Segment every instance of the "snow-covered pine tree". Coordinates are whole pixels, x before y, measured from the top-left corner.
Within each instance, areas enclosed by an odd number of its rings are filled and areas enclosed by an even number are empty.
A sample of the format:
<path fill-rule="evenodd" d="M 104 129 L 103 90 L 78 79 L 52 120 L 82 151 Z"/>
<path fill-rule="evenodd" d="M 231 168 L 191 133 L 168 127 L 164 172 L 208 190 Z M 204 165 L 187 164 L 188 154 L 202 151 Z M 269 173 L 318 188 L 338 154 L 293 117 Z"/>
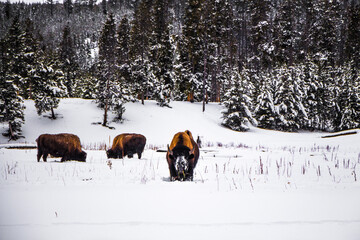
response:
<path fill-rule="evenodd" d="M 172 92 L 174 100 L 183 101 L 187 100 L 186 89 L 186 81 L 189 77 L 190 73 L 188 66 L 188 62 L 186 60 L 186 53 L 185 55 L 186 50 L 184 47 L 183 37 L 178 35 L 175 35 L 173 40 L 174 42 L 174 53 L 173 74 L 174 88 Z"/>
<path fill-rule="evenodd" d="M 346 61 L 354 61 L 352 62 L 356 65 L 353 66 L 359 69 L 360 63 L 360 40 L 359 42 L 360 36 L 360 4 L 355 1 L 352 1 L 349 7 L 349 10 L 347 15 L 348 19 L 348 24 L 346 29 L 347 31 L 347 37 L 345 43 L 345 56 Z"/>
<path fill-rule="evenodd" d="M 249 28 L 250 32 L 250 40 L 249 44 L 250 50 L 250 54 L 249 58 L 250 64 L 254 69 L 261 70 L 261 68 L 266 68 L 270 66 L 272 62 L 271 56 L 274 49 L 272 42 L 270 38 L 271 34 L 269 34 L 270 30 L 270 6 L 271 4 L 269 0 L 250 0 L 248 4 L 249 4 L 250 17 L 250 24 Z"/>
<path fill-rule="evenodd" d="M 64 74 L 61 69 L 60 64 L 56 57 L 51 55 L 46 58 L 38 59 L 37 68 L 32 72 L 33 76 L 33 97 L 37 111 L 38 115 L 49 111 L 51 112 L 50 119 L 56 119 L 56 115 L 54 111 L 58 106 L 60 101 L 60 98 L 68 96 L 66 87 L 64 84 Z"/>
<path fill-rule="evenodd" d="M 173 56 L 170 42 L 170 38 L 169 34 L 170 30 L 169 19 L 168 4 L 168 0 L 155 0 L 153 4 L 152 14 L 153 30 L 150 40 L 150 58 L 153 65 L 152 69 L 155 77 L 155 86 L 154 97 L 160 107 L 166 106 L 169 107 L 170 98 L 170 94 L 174 86 L 172 76 L 172 62 Z"/>
<path fill-rule="evenodd" d="M 321 1 L 314 1 L 314 5 L 313 20 L 310 30 L 309 39 L 309 48 L 310 52 L 314 57 L 315 59 L 323 64 L 334 67 L 336 61 L 337 47 L 338 46 L 337 41 L 336 32 L 337 34 L 337 26 L 340 21 L 337 15 L 337 10 L 339 7 L 339 1 L 319 0 Z"/>
<path fill-rule="evenodd" d="M 296 3 L 292 0 L 286 0 L 281 3 L 280 7 L 280 11 L 276 14 L 274 28 L 274 36 L 275 34 L 274 45 L 275 49 L 274 49 L 276 61 L 281 64 L 288 64 L 290 67 L 294 61 L 294 52 L 295 42 L 294 25 L 293 20 Z"/>
<path fill-rule="evenodd" d="M 134 13 L 134 17 L 131 23 L 130 38 L 130 47 L 129 51 L 131 63 L 130 65 L 131 69 L 131 73 L 132 85 L 134 86 L 135 92 L 141 100 L 142 104 L 144 104 L 144 100 L 153 94 L 153 86 L 151 79 L 155 79 L 152 71 L 152 62 L 149 61 L 150 50 L 149 47 L 149 40 L 152 30 L 152 25 L 147 24 L 151 18 L 152 0 L 145 0 L 140 3 L 137 6 Z"/>
<path fill-rule="evenodd" d="M 318 77 L 318 65 L 314 63 L 314 62 L 310 56 L 307 56 L 304 62 L 298 66 L 301 70 L 303 77 L 304 95 L 303 102 L 304 107 L 307 114 L 307 119 L 303 126 L 304 129 L 313 130 L 319 129 L 320 124 L 320 120 L 318 112 L 317 102 L 317 94 L 319 86 Z"/>
<path fill-rule="evenodd" d="M 296 131 L 300 129 L 302 124 L 305 120 L 307 118 L 307 114 L 303 105 L 302 100 L 304 95 L 303 90 L 300 86 L 301 85 L 299 76 L 297 68 L 285 66 L 283 66 L 274 70 L 275 74 L 273 74 L 274 79 L 280 79 L 279 88 L 276 94 L 274 99 L 275 109 L 278 115 L 276 122 L 276 127 L 278 130 L 289 131 Z"/>
<path fill-rule="evenodd" d="M 187 100 L 191 102 L 197 100 L 201 100 L 203 95 L 203 88 L 198 87 L 202 85 L 203 79 L 203 75 L 202 77 L 203 69 L 202 60 L 204 59 L 203 54 L 203 48 L 202 35 L 204 27 L 201 20 L 202 16 L 202 4 L 203 0 L 187 0 L 186 4 L 182 38 L 183 36 L 182 43 L 184 44 L 183 49 L 184 47 L 185 51 L 181 53 L 186 54 L 180 59 L 184 61 L 182 65 L 186 74 L 183 74 L 183 77 L 181 85 L 185 88 L 185 92 L 187 95 Z"/>
<path fill-rule="evenodd" d="M 0 122 L 7 122 L 9 127 L 7 131 L 2 135 L 9 137 L 9 140 L 15 140 L 21 137 L 21 126 L 24 122 L 24 112 L 25 106 L 23 102 L 23 98 L 19 95 L 29 96 L 28 88 L 31 77 L 30 77 L 29 73 L 34 63 L 35 50 L 33 45 L 30 45 L 32 39 L 30 32 L 26 32 L 20 27 L 19 15 L 16 15 L 13 20 L 8 32 L 4 39 L 1 40 L 1 56 L 0 79 Z M 26 24 L 26 30 L 30 30 L 29 24 Z"/>
<path fill-rule="evenodd" d="M 132 81 L 132 77 L 130 59 L 130 24 L 126 15 L 121 20 L 121 21 L 118 27 L 117 35 L 116 52 L 116 58 L 117 72 L 116 70 L 117 87 L 119 88 L 116 92 L 121 93 L 121 97 L 119 94 L 119 99 L 122 99 L 121 103 L 114 107 L 114 110 L 117 115 L 116 120 L 122 121 L 122 115 L 124 112 L 124 103 L 130 101 L 136 101 L 133 91 L 134 91 L 135 87 Z"/>
<path fill-rule="evenodd" d="M 16 86 L 18 86 L 19 95 L 26 97 L 28 96 L 28 85 L 27 81 L 30 79 L 28 75 L 30 68 L 27 60 L 35 54 L 30 47 L 28 49 L 25 42 L 25 31 L 21 27 L 21 23 L 19 19 L 19 15 L 16 15 L 13 20 L 12 24 L 9 29 L 4 41 L 4 62 L 6 66 L 7 76 L 7 80 L 12 80 Z"/>
<path fill-rule="evenodd" d="M 67 18 L 68 17 L 73 13 L 73 7 L 74 9 L 73 2 L 72 0 L 64 0 L 64 3 L 63 3 L 65 10 L 67 14 Z"/>
<path fill-rule="evenodd" d="M 218 1 L 204 1 L 201 11 L 202 11 L 202 17 L 201 22 L 202 28 L 202 48 L 204 59 L 202 63 L 204 66 L 206 59 L 205 73 L 207 76 L 209 89 L 208 94 L 211 102 L 212 101 L 220 102 L 226 91 L 227 79 L 230 79 L 234 64 L 235 53 L 235 40 L 233 32 L 233 11 L 230 2 L 227 0 L 222 0 Z"/>
<path fill-rule="evenodd" d="M 118 71 L 117 72 L 117 78 L 130 84 L 131 80 L 130 58 L 129 54 L 130 34 L 130 24 L 128 19 L 126 15 L 121 19 L 117 32 L 117 39 L 116 58 Z"/>
<path fill-rule="evenodd" d="M 227 127 L 233 130 L 238 131 L 248 131 L 250 124 L 257 126 L 257 122 L 253 116 L 251 112 L 252 107 L 251 102 L 249 87 L 249 83 L 245 81 L 236 70 L 232 70 L 232 79 L 233 85 L 226 93 L 224 97 L 225 101 L 223 103 L 226 109 L 222 111 L 223 116 L 223 120 L 222 124 Z"/>
<path fill-rule="evenodd" d="M 334 90 L 335 98 L 335 112 L 334 117 L 332 120 L 333 127 L 335 131 L 339 131 L 344 130 L 360 127 L 360 96 L 359 85 L 360 79 L 358 70 L 354 68 L 355 63 L 351 62 L 342 67 L 337 69 L 336 79 L 335 83 L 336 83 Z"/>
<path fill-rule="evenodd" d="M 37 58 L 43 53 L 39 49 L 38 43 L 33 34 L 35 30 L 34 29 L 33 23 L 29 18 L 24 21 L 25 26 L 24 35 L 24 58 L 23 56 L 25 70 L 24 73 L 23 78 L 25 83 L 23 87 L 24 91 L 24 97 L 27 98 L 32 98 L 33 84 L 33 77 L 31 73 L 32 70 L 36 68 L 37 62 Z"/>
<path fill-rule="evenodd" d="M 83 73 L 81 76 L 81 81 L 78 81 L 78 84 L 76 85 L 75 92 L 74 91 L 75 96 L 86 99 L 96 99 L 95 88 L 97 82 L 97 78 L 91 73 Z"/>
<path fill-rule="evenodd" d="M 254 89 L 257 91 L 254 91 L 256 94 L 252 96 L 256 99 L 256 104 L 254 112 L 255 117 L 258 123 L 258 127 L 268 129 L 277 129 L 276 122 L 277 124 L 278 114 L 275 107 L 274 100 L 275 95 L 279 88 L 279 82 L 274 79 L 268 74 L 263 74 L 261 82 L 260 89 Z"/>
<path fill-rule="evenodd" d="M 25 106 L 22 97 L 16 94 L 19 90 L 15 84 L 13 80 L 9 80 L 5 72 L 1 72 L 0 77 L 0 122 L 8 122 L 8 130 L 2 134 L 10 139 L 8 140 L 16 140 L 21 137 L 21 125 L 25 122 L 24 116 L 24 112 Z"/>
<path fill-rule="evenodd" d="M 75 60 L 75 56 L 76 54 L 74 46 L 72 32 L 71 34 L 71 29 L 69 25 L 66 25 L 63 30 L 62 39 L 62 40 L 59 47 L 59 54 L 60 58 L 59 59 L 61 62 L 61 68 L 65 75 L 64 83 L 67 88 L 67 90 L 69 97 L 74 97 L 74 89 L 73 89 L 76 83 L 75 82 L 78 66 Z"/>
<path fill-rule="evenodd" d="M 99 54 L 98 73 L 97 82 L 95 87 L 96 91 L 96 100 L 99 106 L 104 109 L 104 116 L 102 125 L 107 127 L 108 123 L 108 111 L 112 111 L 116 113 L 115 121 L 121 121 L 125 110 L 124 104 L 126 101 L 126 96 L 124 96 L 124 90 L 121 84 L 121 79 L 117 79 L 116 74 L 116 48 L 117 44 L 116 37 L 116 27 L 114 18 L 112 14 L 110 14 L 103 27 L 99 41 Z"/>
<path fill-rule="evenodd" d="M 323 61 L 316 60 L 318 67 L 317 79 L 318 83 L 318 87 L 315 95 L 316 97 L 315 101 L 317 117 L 319 118 L 319 123 L 318 130 L 332 131 L 333 129 L 332 120 L 335 116 L 335 102 L 336 97 L 334 95 L 334 70 L 331 66 L 327 66 L 327 61 L 326 57 Z"/>

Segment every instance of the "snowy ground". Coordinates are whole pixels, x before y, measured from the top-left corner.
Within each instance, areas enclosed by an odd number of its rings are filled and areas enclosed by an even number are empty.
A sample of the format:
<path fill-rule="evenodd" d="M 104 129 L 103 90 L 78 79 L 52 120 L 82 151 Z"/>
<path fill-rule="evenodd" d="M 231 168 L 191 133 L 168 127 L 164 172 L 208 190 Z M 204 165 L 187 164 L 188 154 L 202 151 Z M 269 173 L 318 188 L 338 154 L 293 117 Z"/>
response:
<path fill-rule="evenodd" d="M 0 239 L 18 240 L 67 239 L 241 239 L 359 239 L 360 233 L 360 133 L 344 136 L 329 138 L 320 138 L 326 133 L 284 133 L 253 128 L 249 133 L 239 133 L 224 128 L 220 125 L 221 107 L 217 104 L 209 104 L 204 114 L 201 105 L 173 101 L 172 108 L 160 108 L 153 102 L 146 102 L 144 107 L 138 103 L 126 104 L 125 120 L 123 124 L 110 123 L 115 129 L 108 129 L 92 123 L 101 122 L 102 112 L 91 101 L 78 99 L 63 99 L 56 111 L 60 118 L 54 121 L 42 116 L 37 116 L 32 101 L 26 101 L 26 123 L 23 128 L 25 138 L 11 144 L 4 138 L 0 137 Z M 164 153 L 154 151 L 159 148 L 164 150 L 175 133 L 190 129 L 195 137 L 200 136 L 204 146 L 201 151 L 193 182 L 169 182 L 169 173 Z M 73 162 L 60 163 L 58 158 L 50 158 L 47 163 L 36 161 L 36 149 L 7 149 L 6 147 L 16 145 L 35 145 L 35 140 L 41 133 L 55 133 L 70 132 L 78 135 L 88 155 L 87 163 Z M 104 150 L 116 135 L 123 132 L 135 132 L 144 134 L 147 138 L 147 146 L 142 158 L 114 160 L 109 163 Z M 4 126 L 0 125 L 1 132 Z"/>

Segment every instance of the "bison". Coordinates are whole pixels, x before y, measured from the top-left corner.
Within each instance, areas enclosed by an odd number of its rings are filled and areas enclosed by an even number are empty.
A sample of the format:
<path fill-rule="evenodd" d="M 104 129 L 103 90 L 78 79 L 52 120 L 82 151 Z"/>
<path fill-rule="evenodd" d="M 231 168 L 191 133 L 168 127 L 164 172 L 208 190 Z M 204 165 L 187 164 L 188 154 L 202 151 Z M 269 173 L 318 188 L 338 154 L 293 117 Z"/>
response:
<path fill-rule="evenodd" d="M 114 138 L 112 148 L 106 151 L 108 159 L 109 158 L 124 158 L 124 156 L 129 156 L 127 157 L 132 158 L 135 153 L 137 153 L 139 159 L 140 159 L 146 143 L 146 137 L 140 134 L 135 134 L 125 133 L 119 135 Z"/>
<path fill-rule="evenodd" d="M 87 154 L 86 152 L 82 151 L 79 137 L 72 134 L 62 133 L 60 134 L 42 134 L 36 139 L 38 151 L 37 156 L 37 161 L 39 162 L 42 155 L 44 163 L 45 161 L 46 163 L 48 154 L 49 154 L 55 157 L 61 157 L 61 162 L 69 160 L 76 160 L 80 161 L 85 162 Z"/>
<path fill-rule="evenodd" d="M 186 130 L 185 132 L 180 132 L 175 134 L 169 147 L 168 144 L 168 149 L 166 157 L 169 166 L 170 174 L 170 181 L 178 180 L 182 181 L 187 180 L 193 181 L 193 172 L 198 160 L 199 156 L 199 150 L 198 146 L 194 140 L 190 131 Z"/>

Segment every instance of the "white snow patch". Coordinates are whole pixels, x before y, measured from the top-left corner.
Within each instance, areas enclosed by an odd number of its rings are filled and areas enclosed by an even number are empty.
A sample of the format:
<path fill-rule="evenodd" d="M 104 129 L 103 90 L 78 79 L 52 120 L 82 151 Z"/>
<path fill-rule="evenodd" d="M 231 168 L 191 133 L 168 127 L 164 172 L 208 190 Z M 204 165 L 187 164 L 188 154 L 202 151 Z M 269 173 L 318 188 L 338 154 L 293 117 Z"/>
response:
<path fill-rule="evenodd" d="M 25 122 L 23 129 L 24 138 L 10 144 L 5 137 L 0 137 L 0 239 L 28 240 L 57 239 L 239 239 L 357 239 L 360 235 L 360 210 L 358 202 L 360 198 L 360 134 L 355 134 L 329 138 L 320 138 L 327 133 L 286 133 L 261 129 L 252 127 L 249 132 L 243 133 L 232 131 L 221 126 L 221 106 L 214 103 L 208 104 L 203 114 L 201 103 L 171 102 L 172 108 L 161 108 L 152 101 L 146 101 L 144 106 L 139 103 L 127 103 L 124 123 L 109 123 L 115 131 L 92 123 L 102 121 L 102 112 L 91 100 L 73 99 L 62 99 L 56 112 L 60 117 L 56 120 L 37 115 L 33 101 L 26 101 Z M 193 132 L 194 137 L 200 136 L 203 143 L 193 182 L 169 182 L 169 172 L 164 153 L 156 152 L 155 148 L 166 148 L 175 133 L 188 129 Z M 49 158 L 47 163 L 36 161 L 37 149 L 6 149 L 7 146 L 34 146 L 36 137 L 43 133 L 55 133 L 70 132 L 78 135 L 88 155 L 86 163 L 72 162 L 59 163 L 60 158 Z M 110 168 L 104 150 L 92 150 L 101 144 L 109 144 L 116 135 L 124 132 L 136 132 L 146 135 L 147 143 L 142 159 L 112 159 Z M 3 123 L 0 130 L 7 128 Z"/>

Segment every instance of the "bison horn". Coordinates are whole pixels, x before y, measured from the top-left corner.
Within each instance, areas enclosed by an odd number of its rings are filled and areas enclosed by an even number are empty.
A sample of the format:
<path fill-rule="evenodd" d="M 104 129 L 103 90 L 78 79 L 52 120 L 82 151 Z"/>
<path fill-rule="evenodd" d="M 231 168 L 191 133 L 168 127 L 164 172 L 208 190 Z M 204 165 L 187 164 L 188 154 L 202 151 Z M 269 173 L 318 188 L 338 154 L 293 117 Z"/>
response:
<path fill-rule="evenodd" d="M 194 158 L 195 146 L 189 151 L 189 159 L 190 159 Z"/>
<path fill-rule="evenodd" d="M 167 146 L 169 154 L 169 155 L 173 155 L 173 153 L 170 149 L 169 144 Z"/>

